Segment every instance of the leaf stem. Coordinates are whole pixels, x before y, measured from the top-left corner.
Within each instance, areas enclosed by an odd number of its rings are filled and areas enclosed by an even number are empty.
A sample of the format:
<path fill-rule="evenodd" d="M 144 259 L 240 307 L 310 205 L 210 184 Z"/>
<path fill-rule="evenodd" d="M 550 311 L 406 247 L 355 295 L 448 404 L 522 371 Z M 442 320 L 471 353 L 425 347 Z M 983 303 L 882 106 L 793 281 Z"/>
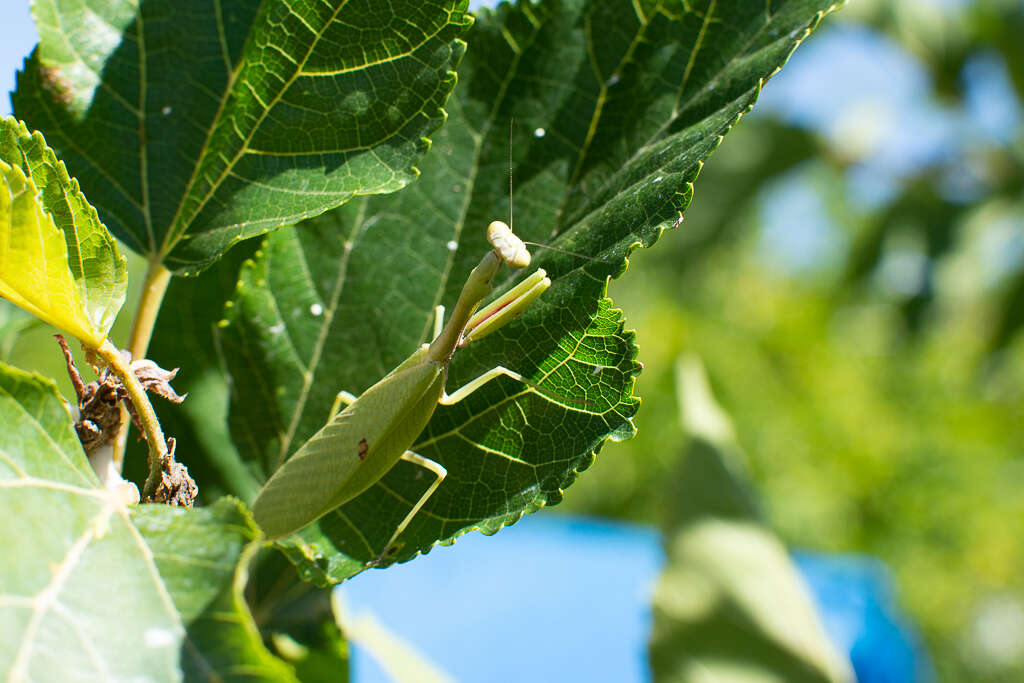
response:
<path fill-rule="evenodd" d="M 117 348 L 108 339 L 94 352 L 104 361 L 119 378 L 135 408 L 143 428 L 149 448 L 149 473 L 143 488 L 142 499 L 144 501 L 152 497 L 161 479 L 162 462 L 167 455 L 167 445 L 161 427 L 144 388 Z M 122 429 L 123 434 L 128 430 Z"/>
<path fill-rule="evenodd" d="M 162 302 L 171 278 L 171 272 L 163 266 L 159 260 L 150 261 L 132 326 L 128 348 L 131 352 L 133 360 L 145 359 Z"/>
<path fill-rule="evenodd" d="M 171 278 L 171 272 L 158 260 L 151 260 L 148 266 L 131 330 L 128 348 L 134 360 L 142 359 L 146 356 L 161 305 Z M 113 444 L 113 460 L 118 471 L 122 470 L 129 429 L 129 423 L 126 410 L 122 409 L 122 427 Z M 151 462 L 151 474 L 152 478 L 152 460 Z M 147 479 L 147 489 L 150 484 Z"/>

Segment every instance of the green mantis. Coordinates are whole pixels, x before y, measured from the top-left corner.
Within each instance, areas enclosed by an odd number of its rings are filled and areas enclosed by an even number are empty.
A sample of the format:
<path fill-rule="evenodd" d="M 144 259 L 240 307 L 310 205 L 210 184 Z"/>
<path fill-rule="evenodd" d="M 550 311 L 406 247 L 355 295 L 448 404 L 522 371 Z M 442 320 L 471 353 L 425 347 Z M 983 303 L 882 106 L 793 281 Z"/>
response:
<path fill-rule="evenodd" d="M 255 519 L 270 539 L 292 534 L 362 493 L 387 473 L 402 458 L 434 472 L 435 478 L 396 529 L 382 551 L 379 562 L 444 479 L 447 471 L 439 464 L 408 450 L 428 423 L 438 404 L 455 404 L 495 377 L 506 376 L 525 382 L 520 375 L 499 365 L 449 395 L 445 390 L 449 364 L 456 350 L 493 332 L 519 315 L 552 284 L 541 268 L 484 309 L 476 311 L 482 301 L 491 293 L 493 280 L 503 263 L 520 269 L 530 264 L 530 253 L 504 222 L 496 221 L 489 225 L 487 235 L 492 248 L 470 273 L 447 324 L 442 327 L 444 308 L 438 306 L 433 343 L 421 345 L 412 355 L 357 398 L 343 391 L 338 395 L 330 420 L 272 475 L 255 500 L 253 508 Z"/>

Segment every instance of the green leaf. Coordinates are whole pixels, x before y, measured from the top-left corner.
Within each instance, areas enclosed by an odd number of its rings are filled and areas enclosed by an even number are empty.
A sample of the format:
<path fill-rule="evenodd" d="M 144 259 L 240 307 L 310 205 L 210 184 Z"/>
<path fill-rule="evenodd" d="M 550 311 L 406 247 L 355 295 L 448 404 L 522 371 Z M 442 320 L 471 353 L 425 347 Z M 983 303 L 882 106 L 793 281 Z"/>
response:
<path fill-rule="evenodd" d="M 131 525 L 128 510 L 102 490 L 84 455 L 67 412 L 52 383 L 0 365 L 0 495 L 0 506 L 5 512 L 0 528 L 0 572 L 4 577 L 3 597 L 0 601 L 0 670 L 9 672 L 10 679 L 47 680 L 151 678 L 176 679 L 179 648 L 184 629 L 145 544 Z M 108 629 L 111 622 L 121 625 L 115 634 Z"/>
<path fill-rule="evenodd" d="M 692 437 L 687 454 L 662 491 L 668 562 L 658 582 L 653 602 L 654 620 L 650 647 L 651 665 L 655 681 L 718 681 L 736 683 L 769 681 L 837 683 L 855 680 L 848 662 L 840 657 L 826 635 L 808 591 L 781 541 L 760 521 L 755 502 L 742 477 L 742 455 L 735 445 L 731 423 L 712 398 L 702 364 L 694 357 L 677 362 L 677 381 L 685 428 Z"/>
<path fill-rule="evenodd" d="M 246 542 L 254 536 L 254 528 L 243 505 L 235 499 L 223 498 L 214 505 L 206 508 L 189 509 L 156 505 L 135 506 L 132 510 L 132 520 L 139 532 L 147 541 L 157 568 L 165 578 L 167 589 L 184 621 L 189 622 L 196 618 L 220 590 L 233 582 L 234 568 Z"/>
<path fill-rule="evenodd" d="M 299 578 L 294 565 L 272 547 L 267 546 L 251 564 L 251 577 L 246 589 L 246 598 L 253 612 L 260 615 L 260 628 L 266 639 L 271 643 L 276 654 L 293 666 L 299 679 L 306 682 L 327 681 L 334 683 L 347 683 L 350 673 L 348 644 L 335 622 L 331 607 L 332 589 L 314 587 Z"/>
<path fill-rule="evenodd" d="M 267 650 L 243 596 L 251 559 L 262 544 L 250 542 L 256 531 L 247 508 L 236 499 L 222 498 L 210 507 L 188 510 L 181 508 L 155 505 L 139 506 L 132 511 L 132 520 L 147 543 L 156 566 L 187 629 L 181 652 L 181 664 L 186 680 L 252 680 L 285 681 L 295 680 L 290 667 Z"/>
<path fill-rule="evenodd" d="M 68 412 L 52 382 L 0 364 L 0 504 L 5 513 L 0 528 L 0 573 L 5 579 L 0 604 L 0 668 L 14 680 L 179 679 L 178 663 L 186 625 L 202 613 L 224 585 L 230 585 L 239 553 L 252 534 L 251 520 L 237 502 L 226 500 L 207 510 L 187 510 L 165 506 L 126 507 L 101 487 L 82 450 Z"/>
<path fill-rule="evenodd" d="M 292 668 L 267 650 L 245 599 L 244 592 L 248 577 L 249 565 L 259 546 L 253 543 L 242 556 L 230 581 L 221 587 L 215 598 L 189 627 L 187 639 L 182 651 L 182 666 L 186 680 L 205 681 L 256 681 L 285 682 L 298 681 Z"/>
<path fill-rule="evenodd" d="M 412 0 L 303 3 L 295 1 L 184 3 L 174 0 L 87 0 L 81 3 L 36 2 L 33 6 L 41 43 L 22 71 L 12 98 L 16 114 L 42 130 L 72 169 L 114 233 L 134 249 L 176 271 L 195 271 L 210 263 L 234 243 L 320 213 L 355 196 L 398 190 L 417 176 L 414 165 L 428 148 L 424 137 L 444 120 L 441 107 L 455 83 L 454 69 L 465 47 L 456 37 L 469 24 L 464 0 Z"/>
<path fill-rule="evenodd" d="M 469 270 L 487 249 L 483 231 L 490 220 L 508 214 L 506 163 L 510 117 L 514 119 L 516 233 L 564 251 L 536 250 L 536 263 L 550 273 L 555 284 L 515 324 L 456 353 L 448 383 L 449 391 L 501 363 L 531 380 L 530 388 L 506 379 L 495 380 L 457 406 L 441 407 L 413 449 L 447 467 L 448 477 L 399 540 L 405 544 L 393 557 L 401 561 L 474 528 L 490 533 L 545 505 L 556 503 L 578 472 L 588 467 L 604 439 L 629 437 L 638 400 L 631 395 L 637 365 L 632 337 L 605 295 L 608 278 L 622 274 L 630 250 L 651 244 L 688 204 L 700 166 L 737 119 L 753 104 L 763 80 L 777 70 L 831 2 L 782 2 L 770 8 L 704 3 L 689 12 L 677 4 L 569 2 L 501 8 L 481 15 L 467 39 L 471 47 L 460 69 L 460 85 L 449 104 L 450 118 L 423 164 L 421 181 L 394 197 L 365 199 L 270 237 L 253 263 L 244 269 L 221 341 L 234 380 L 230 421 L 240 451 L 270 473 L 324 423 L 337 391 L 363 392 L 429 337 L 435 304 L 451 305 Z M 428 482 L 430 474 L 402 461 L 380 483 L 282 545 L 310 579 L 340 581 L 372 561 Z"/>
<path fill-rule="evenodd" d="M 97 214 L 39 133 L 30 133 L 24 124 L 8 116 L 0 120 L 0 295 L 36 316 L 95 348 L 103 343 L 124 301 L 127 282 L 126 262 L 108 231 L 99 221 Z"/>

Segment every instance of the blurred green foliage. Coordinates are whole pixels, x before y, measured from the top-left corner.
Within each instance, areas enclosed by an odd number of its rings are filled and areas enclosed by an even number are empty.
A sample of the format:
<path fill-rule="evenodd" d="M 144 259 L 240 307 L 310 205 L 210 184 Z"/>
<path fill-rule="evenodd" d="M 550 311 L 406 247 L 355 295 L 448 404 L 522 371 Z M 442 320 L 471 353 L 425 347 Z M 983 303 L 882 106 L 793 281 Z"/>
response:
<path fill-rule="evenodd" d="M 678 358 L 676 372 L 681 429 L 689 435 L 688 447 L 659 493 L 662 499 L 661 523 L 667 560 L 652 600 L 653 622 L 649 652 L 653 681 L 736 683 L 850 683 L 855 678 L 846 653 L 840 654 L 827 636 L 806 586 L 785 546 L 763 522 L 759 504 L 746 482 L 746 455 L 736 447 L 734 428 L 711 394 L 701 361 L 690 353 Z"/>
<path fill-rule="evenodd" d="M 902 604 L 923 631 L 941 681 L 1024 681 L 1024 494 L 1024 334 L 1024 129 L 1019 120 L 1006 141 L 981 137 L 895 178 L 890 197 L 874 204 L 856 199 L 848 180 L 863 160 L 848 120 L 840 135 L 790 125 L 757 110 L 724 140 L 697 183 L 686 221 L 649 253 L 637 252 L 627 275 L 612 285 L 612 295 L 637 331 L 645 370 L 637 386 L 643 399 L 635 440 L 606 446 L 590 473 L 568 492 L 563 509 L 648 521 L 658 518 L 659 487 L 673 469 L 684 437 L 676 427 L 671 363 L 683 351 L 694 351 L 705 361 L 717 395 L 735 422 L 740 443 L 749 454 L 754 482 L 775 530 L 796 548 L 877 554 L 895 570 Z M 1024 102 L 1024 2 L 992 0 L 972 3 L 858 2 L 836 15 L 836 25 L 865 25 L 899 46 L 927 70 L 932 88 L 929 105 L 956 117 L 967 109 L 966 73 L 978 57 L 1003 62 L 1019 112 Z M 793 268 L 765 249 L 767 199 L 794 181 L 814 194 L 836 234 L 814 262 Z M 794 58 L 837 29 L 831 25 L 813 36 Z M 902 120 L 888 120 L 910 137 L 919 132 Z"/>

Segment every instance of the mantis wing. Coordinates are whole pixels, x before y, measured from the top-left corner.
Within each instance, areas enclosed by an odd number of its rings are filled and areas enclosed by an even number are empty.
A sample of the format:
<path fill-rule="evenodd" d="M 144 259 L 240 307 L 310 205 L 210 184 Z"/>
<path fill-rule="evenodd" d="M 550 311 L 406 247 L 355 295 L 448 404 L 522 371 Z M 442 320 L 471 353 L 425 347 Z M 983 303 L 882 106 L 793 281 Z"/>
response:
<path fill-rule="evenodd" d="M 382 477 L 409 447 L 426 426 L 443 391 L 445 375 L 439 362 L 407 362 L 364 392 L 360 397 L 315 434 L 288 460 L 277 470 L 259 493 L 253 507 L 254 518 L 269 538 L 277 538 L 297 531 L 356 496 Z"/>

